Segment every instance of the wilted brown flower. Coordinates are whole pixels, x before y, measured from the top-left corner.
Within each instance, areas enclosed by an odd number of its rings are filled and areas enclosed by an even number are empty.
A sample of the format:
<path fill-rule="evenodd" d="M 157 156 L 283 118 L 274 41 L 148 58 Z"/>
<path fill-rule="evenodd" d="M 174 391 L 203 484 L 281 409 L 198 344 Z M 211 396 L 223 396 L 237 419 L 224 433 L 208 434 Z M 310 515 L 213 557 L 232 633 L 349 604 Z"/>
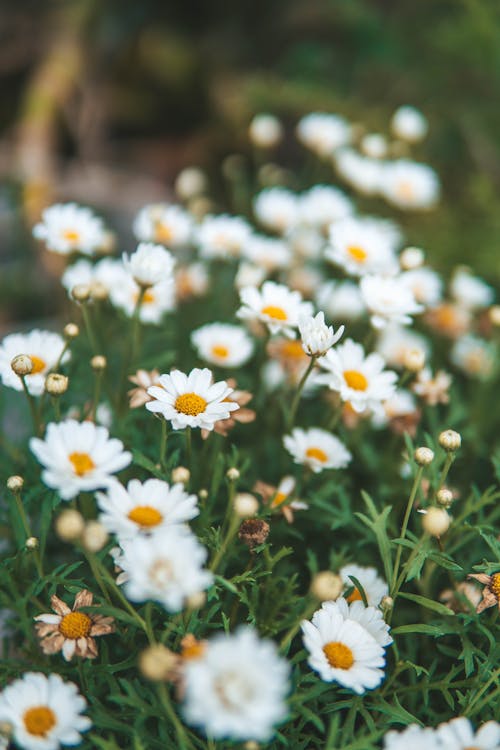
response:
<path fill-rule="evenodd" d="M 244 521 L 241 525 L 238 534 L 239 539 L 252 550 L 257 546 L 265 542 L 270 532 L 270 526 L 265 520 L 251 518 Z"/>
<path fill-rule="evenodd" d="M 87 590 L 82 590 L 76 595 L 72 609 L 54 594 L 51 598 L 51 606 L 56 614 L 41 614 L 34 618 L 36 622 L 35 628 L 40 641 L 41 648 L 45 654 L 54 654 L 61 651 L 65 660 L 69 661 L 74 655 L 91 659 L 96 658 L 98 651 L 94 637 L 108 634 L 114 632 L 114 619 L 103 615 L 80 612 L 79 608 L 92 606 L 93 594 Z"/>
<path fill-rule="evenodd" d="M 237 423 L 247 424 L 255 420 L 256 414 L 254 410 L 245 408 L 247 403 L 253 398 L 253 394 L 248 391 L 234 390 L 225 400 L 229 402 L 233 402 L 238 404 L 240 408 L 231 413 L 229 418 L 215 422 L 214 427 L 215 432 L 225 437 L 227 436 L 230 430 L 234 428 Z M 227 379 L 228 387 L 235 389 L 237 384 L 234 379 Z M 201 433 L 202 439 L 207 439 L 211 432 L 202 428 Z"/>
<path fill-rule="evenodd" d="M 148 388 L 154 385 L 160 385 L 158 381 L 160 374 L 159 370 L 155 369 L 151 371 L 147 371 L 143 369 L 139 369 L 136 373 L 128 378 L 130 382 L 131 382 L 138 386 L 128 391 L 130 409 L 137 408 L 142 406 L 153 399 L 147 392 Z"/>
<path fill-rule="evenodd" d="M 468 577 L 476 580 L 483 584 L 482 599 L 476 607 L 476 611 L 478 614 L 487 609 L 496 605 L 500 608 L 500 572 L 490 576 L 484 573 L 476 574 L 469 574 Z"/>

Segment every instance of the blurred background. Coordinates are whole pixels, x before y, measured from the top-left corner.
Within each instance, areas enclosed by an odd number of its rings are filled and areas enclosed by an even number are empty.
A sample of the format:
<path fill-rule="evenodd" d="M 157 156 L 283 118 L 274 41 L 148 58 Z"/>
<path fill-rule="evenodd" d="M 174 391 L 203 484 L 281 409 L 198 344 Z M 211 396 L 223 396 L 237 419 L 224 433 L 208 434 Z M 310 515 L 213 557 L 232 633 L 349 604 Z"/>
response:
<path fill-rule="evenodd" d="M 224 188 L 219 166 L 226 155 L 237 153 L 250 158 L 247 128 L 253 113 L 265 111 L 280 116 L 289 134 L 275 160 L 292 167 L 298 154 L 292 131 L 300 115 L 316 110 L 339 113 L 373 131 L 385 133 L 393 110 L 406 103 L 421 108 L 431 124 L 429 137 L 415 156 L 435 167 L 443 182 L 443 199 L 435 212 L 398 217 L 412 242 L 427 249 L 431 263 L 445 273 L 457 263 L 467 263 L 492 283 L 499 282 L 500 192 L 500 3 L 496 0 L 246 0 L 230 3 L 219 0 L 193 0 L 188 3 L 160 0 L 3 0 L 0 6 L 0 175 L 0 330 L 5 331 L 42 318 L 56 317 L 64 296 L 54 275 L 59 259 L 42 252 L 31 239 L 31 229 L 44 206 L 57 200 L 74 200 L 94 206 L 118 231 L 124 250 L 134 246 L 129 224 L 137 209 L 147 202 L 172 198 L 173 179 L 184 166 L 201 165 L 210 175 L 219 209 L 224 207 Z"/>

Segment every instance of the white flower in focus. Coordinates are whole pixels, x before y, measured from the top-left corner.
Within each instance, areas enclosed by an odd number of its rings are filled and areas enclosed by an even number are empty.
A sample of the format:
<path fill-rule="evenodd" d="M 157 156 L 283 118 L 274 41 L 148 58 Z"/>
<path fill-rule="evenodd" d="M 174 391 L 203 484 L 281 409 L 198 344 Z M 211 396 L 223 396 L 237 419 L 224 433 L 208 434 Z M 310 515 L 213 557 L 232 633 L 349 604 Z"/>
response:
<path fill-rule="evenodd" d="M 92 255 L 100 248 L 106 244 L 106 232 L 103 222 L 89 208 L 80 206 L 74 203 L 52 205 L 42 212 L 42 221 L 34 226 L 33 233 L 34 237 L 45 242 L 47 249 L 58 254 L 67 255 L 77 251 L 87 255 Z"/>
<path fill-rule="evenodd" d="M 344 616 L 345 612 L 344 607 L 336 602 L 326 602 L 313 616 L 312 621 L 303 621 L 302 626 L 304 646 L 309 653 L 308 663 L 320 676 L 326 682 L 337 682 L 359 694 L 363 694 L 368 689 L 376 688 L 382 681 L 384 677 L 385 656 L 384 649 L 364 626 L 357 621 Z"/>
<path fill-rule="evenodd" d="M 407 210 L 429 209 L 435 206 L 438 201 L 440 193 L 440 185 L 438 177 L 435 171 L 427 165 L 413 162 L 405 159 L 401 159 L 396 161 L 385 164 L 381 176 L 380 192 L 386 200 L 400 209 Z"/>
<path fill-rule="evenodd" d="M 298 291 L 293 291 L 284 285 L 269 281 L 265 281 L 260 290 L 254 287 L 244 287 L 240 292 L 241 307 L 237 310 L 237 317 L 244 319 L 258 319 L 267 325 L 271 333 L 283 332 L 286 336 L 293 338 L 301 316 L 311 315 L 313 310 L 312 303 L 303 301 L 302 296 Z"/>
<path fill-rule="evenodd" d="M 245 219 L 238 216 L 223 215 L 214 216 L 206 216 L 199 227 L 197 233 L 197 240 L 202 258 L 211 259 L 218 258 L 222 259 L 240 257 L 246 244 L 252 233 L 252 229 Z"/>
<path fill-rule="evenodd" d="M 438 741 L 435 731 L 430 728 L 423 728 L 416 725 L 411 725 L 400 732 L 392 730 L 387 733 L 384 737 L 384 750 L 421 750 L 425 747 L 425 750 L 443 750 Z"/>
<path fill-rule="evenodd" d="M 253 210 L 258 222 L 263 226 L 268 229 L 279 234 L 285 234 L 290 231 L 296 226 L 298 219 L 299 200 L 297 196 L 289 190 L 281 187 L 272 187 L 263 190 L 255 196 L 253 204 Z"/>
<path fill-rule="evenodd" d="M 264 269 L 268 273 L 285 268 L 291 264 L 291 251 L 287 243 L 280 239 L 268 237 L 260 235 L 253 235 L 248 241 L 243 249 L 243 255 L 248 261 L 256 266 Z"/>
<path fill-rule="evenodd" d="M 438 305 L 442 298 L 443 283 L 438 273 L 427 267 L 422 267 L 407 271 L 401 274 L 400 278 L 409 286 L 417 302 L 421 303 L 427 307 L 432 307 Z"/>
<path fill-rule="evenodd" d="M 327 185 L 316 185 L 299 196 L 299 209 L 301 222 L 307 226 L 318 227 L 321 231 L 325 231 L 331 223 L 339 220 L 351 215 L 354 211 L 354 206 L 350 199 L 338 188 Z"/>
<path fill-rule="evenodd" d="M 315 428 L 310 428 L 306 430 L 295 427 L 290 435 L 286 435 L 283 439 L 284 446 L 294 459 L 294 463 L 308 466 L 315 474 L 325 469 L 338 469 L 345 468 L 352 459 L 352 455 L 338 438 L 323 429 Z"/>
<path fill-rule="evenodd" d="M 397 263 L 393 239 L 384 226 L 369 220 L 354 218 L 348 218 L 331 224 L 329 232 L 330 244 L 325 251 L 325 257 L 330 261 L 343 268 L 346 273 L 357 276 L 363 276 L 367 274 L 389 274 L 397 271 Z"/>
<path fill-rule="evenodd" d="M 390 633 L 390 627 L 385 621 L 381 610 L 376 606 L 371 605 L 365 606 L 362 601 L 356 600 L 350 602 L 343 597 L 339 597 L 333 602 L 324 601 L 322 607 L 327 610 L 332 607 L 343 616 L 345 620 L 353 620 L 362 626 L 376 640 L 378 644 L 385 648 L 393 643 L 393 639 Z M 378 579 L 379 591 L 381 579 Z"/>
<path fill-rule="evenodd" d="M 191 333 L 191 341 L 200 357 L 211 364 L 217 365 L 221 367 L 238 367 L 246 363 L 252 355 L 254 346 L 251 339 L 244 328 L 235 325 L 219 323 L 211 323 L 197 329 Z"/>
<path fill-rule="evenodd" d="M 371 315 L 371 323 L 374 328 L 379 329 L 385 328 L 388 323 L 396 323 L 402 325 L 408 325 L 412 323 L 412 315 L 418 314 L 424 310 L 423 306 L 417 303 L 410 288 L 402 277 L 392 277 L 366 276 L 361 279 L 360 288 L 362 296 L 367 308 Z"/>
<path fill-rule="evenodd" d="M 11 724 L 15 743 L 24 750 L 56 750 L 63 745 L 68 746 L 79 745 L 82 741 L 81 733 L 89 730 L 92 725 L 91 720 L 82 714 L 87 705 L 86 700 L 79 694 L 77 686 L 71 682 L 64 682 L 58 674 L 51 674 L 47 677 L 42 673 L 26 672 L 23 676 L 7 685 L 0 694 L 0 722 Z"/>
<path fill-rule="evenodd" d="M 492 373 L 495 361 L 495 351 L 494 347 L 491 343 L 472 334 L 467 334 L 456 340 L 449 355 L 452 362 L 456 367 L 469 376 L 481 378 L 488 378 Z"/>
<path fill-rule="evenodd" d="M 128 466 L 132 459 L 132 454 L 123 450 L 123 443 L 118 439 L 110 438 L 108 430 L 91 422 L 80 422 L 70 419 L 61 422 L 48 424 L 44 440 L 37 438 L 30 438 L 30 449 L 43 467 L 42 480 L 49 487 L 57 490 L 63 500 L 70 500 L 82 491 L 91 491 L 106 487 L 116 481 L 112 475 Z"/>
<path fill-rule="evenodd" d="M 316 357 L 323 356 L 334 344 L 338 342 L 344 333 L 345 326 L 340 326 L 335 334 L 333 327 L 326 325 L 323 312 L 319 312 L 314 316 L 304 316 L 299 319 L 299 329 L 303 348 L 305 353 L 312 357 Z"/>
<path fill-rule="evenodd" d="M 466 309 L 475 310 L 487 307 L 493 303 L 494 299 L 494 291 L 492 287 L 487 284 L 481 279 L 471 274 L 467 269 L 459 268 L 454 273 L 450 286 L 450 291 L 455 300 Z"/>
<path fill-rule="evenodd" d="M 342 401 L 349 402 L 354 411 L 359 412 L 375 409 L 395 392 L 397 377 L 395 372 L 384 370 L 385 362 L 378 353 L 372 353 L 366 356 L 363 347 L 349 338 L 342 344 L 328 351 L 326 355 L 317 362 L 326 371 L 326 375 L 317 375 L 316 381 L 326 384 L 331 389 L 340 393 Z"/>
<path fill-rule="evenodd" d="M 168 374 L 161 375 L 158 379 L 159 385 L 150 387 L 147 393 L 155 399 L 146 403 L 146 408 L 151 412 L 161 414 L 166 420 L 170 421 L 174 429 L 183 429 L 187 427 L 196 427 L 211 431 L 214 427 L 215 422 L 229 418 L 231 412 L 239 408 L 239 404 L 226 400 L 233 391 L 225 381 L 213 382 L 212 372 L 206 368 L 202 369 L 194 368 L 188 375 L 178 370 L 173 370 Z"/>
<path fill-rule="evenodd" d="M 336 320 L 355 320 L 366 314 L 366 308 L 358 284 L 352 281 L 337 281 L 329 280 L 317 287 L 316 302 L 319 307 L 325 310 L 330 318 Z"/>
<path fill-rule="evenodd" d="M 475 732 L 470 720 L 464 717 L 453 718 L 450 722 L 440 724 L 435 731 L 439 746 L 443 750 L 498 750 L 500 747 L 500 724 L 495 721 L 489 721 L 484 724 Z"/>
<path fill-rule="evenodd" d="M 303 117 L 299 122 L 296 129 L 296 134 L 298 139 L 301 143 L 320 157 L 327 157 L 332 155 L 335 150 L 348 144 L 351 138 L 351 127 L 345 119 L 337 115 L 318 112 L 320 113 L 311 113 Z"/>
<path fill-rule="evenodd" d="M 391 128 L 394 134 L 399 138 L 410 143 L 415 143 L 421 141 L 426 135 L 428 131 L 428 124 L 426 118 L 419 110 L 412 106 L 405 105 L 398 108 L 394 113 L 391 122 Z"/>
<path fill-rule="evenodd" d="M 136 237 L 140 242 L 160 244 L 175 249 L 186 246 L 190 241 L 193 229 L 193 221 L 189 213 L 179 206 L 162 203 L 146 205 L 138 212 L 133 224 L 133 230 Z"/>
<path fill-rule="evenodd" d="M 274 643 L 267 639 L 260 639 L 252 626 L 242 626 L 233 634 L 219 634 L 210 639 L 199 657 L 186 662 L 183 670 L 185 692 L 184 715 L 187 723 L 201 728 L 207 735 L 216 739 L 229 738 L 233 741 L 255 740 L 264 743 L 272 737 L 275 726 L 283 721 L 288 714 L 286 698 L 290 688 L 289 679 L 290 666 L 280 655 Z"/>
<path fill-rule="evenodd" d="M 56 333 L 35 329 L 26 334 L 16 333 L 7 335 L 0 344 L 0 377 L 3 385 L 19 391 L 23 390 L 21 378 L 12 370 L 11 363 L 14 358 L 21 354 L 28 355 L 32 361 L 33 367 L 31 374 L 24 376 L 29 393 L 34 396 L 40 396 L 44 390 L 46 375 L 60 362 L 64 363 L 71 357 L 67 351 L 61 359 L 65 345 L 64 339 Z"/>
<path fill-rule="evenodd" d="M 254 116 L 249 126 L 249 136 L 252 143 L 259 148 L 271 148 L 277 145 L 283 139 L 283 128 L 278 118 L 270 114 L 265 113 L 261 113 Z"/>
<path fill-rule="evenodd" d="M 143 288 L 147 288 L 162 283 L 172 281 L 175 262 L 173 257 L 170 252 L 160 245 L 156 244 L 141 242 L 134 253 L 129 257 L 124 253 L 122 257 L 125 269 L 130 273 L 136 283 Z"/>
<path fill-rule="evenodd" d="M 112 483 L 105 493 L 101 492 L 96 493 L 97 503 L 100 511 L 99 520 L 109 533 L 116 534 L 120 540 L 131 539 L 138 535 L 148 535 L 172 525 L 183 524 L 195 517 L 199 514 L 196 496 L 186 493 L 182 484 L 175 484 L 171 486 L 166 482 L 152 477 L 143 483 L 136 479 L 130 480 L 126 488 L 117 482 Z"/>
<path fill-rule="evenodd" d="M 377 570 L 372 567 L 363 567 L 356 564 L 348 564 L 341 568 L 339 573 L 346 587 L 351 588 L 354 586 L 354 590 L 347 599 L 348 602 L 362 601 L 361 594 L 350 578 L 352 574 L 360 583 L 365 593 L 368 605 L 378 606 L 384 596 L 388 595 L 389 591 L 387 583 L 379 576 Z"/>
<path fill-rule="evenodd" d="M 169 612 L 179 612 L 183 607 L 187 598 L 208 588 L 213 580 L 212 574 L 202 567 L 207 559 L 207 551 L 192 533 L 179 526 L 168 526 L 147 537 L 141 536 L 122 541 L 121 546 L 123 554 L 115 558 L 124 575 L 119 575 L 124 584 L 124 591 L 128 599 L 135 602 L 151 600 L 158 602 Z"/>

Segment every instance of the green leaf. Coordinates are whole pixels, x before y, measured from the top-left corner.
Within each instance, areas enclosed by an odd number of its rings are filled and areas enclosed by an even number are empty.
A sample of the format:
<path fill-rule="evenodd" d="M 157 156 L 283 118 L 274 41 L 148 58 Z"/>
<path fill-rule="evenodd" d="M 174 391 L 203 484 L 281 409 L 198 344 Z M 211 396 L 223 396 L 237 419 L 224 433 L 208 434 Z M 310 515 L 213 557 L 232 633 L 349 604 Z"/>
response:
<path fill-rule="evenodd" d="M 424 607 L 440 614 L 454 616 L 455 612 L 443 604 L 435 601 L 426 597 L 414 594 L 404 593 L 401 592 L 397 595 L 402 598 L 407 599 L 416 603 L 423 607 Z"/>
<path fill-rule="evenodd" d="M 395 635 L 399 635 L 415 633 L 430 635 L 437 637 L 445 636 L 445 631 L 441 627 L 427 624 L 413 624 L 409 625 L 405 625 L 394 628 L 391 630 L 391 634 Z"/>

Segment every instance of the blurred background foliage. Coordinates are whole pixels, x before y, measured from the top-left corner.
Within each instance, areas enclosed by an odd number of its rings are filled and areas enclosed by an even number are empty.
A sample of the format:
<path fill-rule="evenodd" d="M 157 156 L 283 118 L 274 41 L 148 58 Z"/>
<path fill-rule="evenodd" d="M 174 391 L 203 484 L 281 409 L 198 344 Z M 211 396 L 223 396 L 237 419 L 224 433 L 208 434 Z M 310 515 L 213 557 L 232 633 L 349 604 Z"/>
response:
<path fill-rule="evenodd" d="M 292 138 L 294 124 L 302 114 L 314 110 L 338 112 L 374 131 L 385 132 L 393 109 L 402 104 L 416 105 L 430 120 L 430 136 L 414 155 L 437 169 L 445 186 L 440 208 L 429 214 L 399 217 L 411 241 L 428 249 L 431 262 L 445 274 L 455 263 L 466 263 L 493 282 L 499 282 L 500 192 L 500 3 L 496 0 L 307 0 L 192 0 L 188 3 L 162 0 L 24 0 L 4 3 L 0 7 L 0 168 L 3 186 L 0 191 L 0 328 L 5 330 L 26 321 L 58 315 L 63 298 L 54 277 L 60 262 L 39 251 L 30 239 L 30 227 L 48 202 L 72 199 L 93 205 L 123 231 L 124 247 L 131 247 L 130 221 L 137 208 L 148 201 L 168 199 L 173 178 L 184 165 L 204 165 L 218 185 L 218 167 L 223 157 L 234 152 L 250 155 L 246 132 L 252 114 L 265 110 L 282 117 L 289 135 L 276 161 L 294 166 L 300 153 Z"/>

